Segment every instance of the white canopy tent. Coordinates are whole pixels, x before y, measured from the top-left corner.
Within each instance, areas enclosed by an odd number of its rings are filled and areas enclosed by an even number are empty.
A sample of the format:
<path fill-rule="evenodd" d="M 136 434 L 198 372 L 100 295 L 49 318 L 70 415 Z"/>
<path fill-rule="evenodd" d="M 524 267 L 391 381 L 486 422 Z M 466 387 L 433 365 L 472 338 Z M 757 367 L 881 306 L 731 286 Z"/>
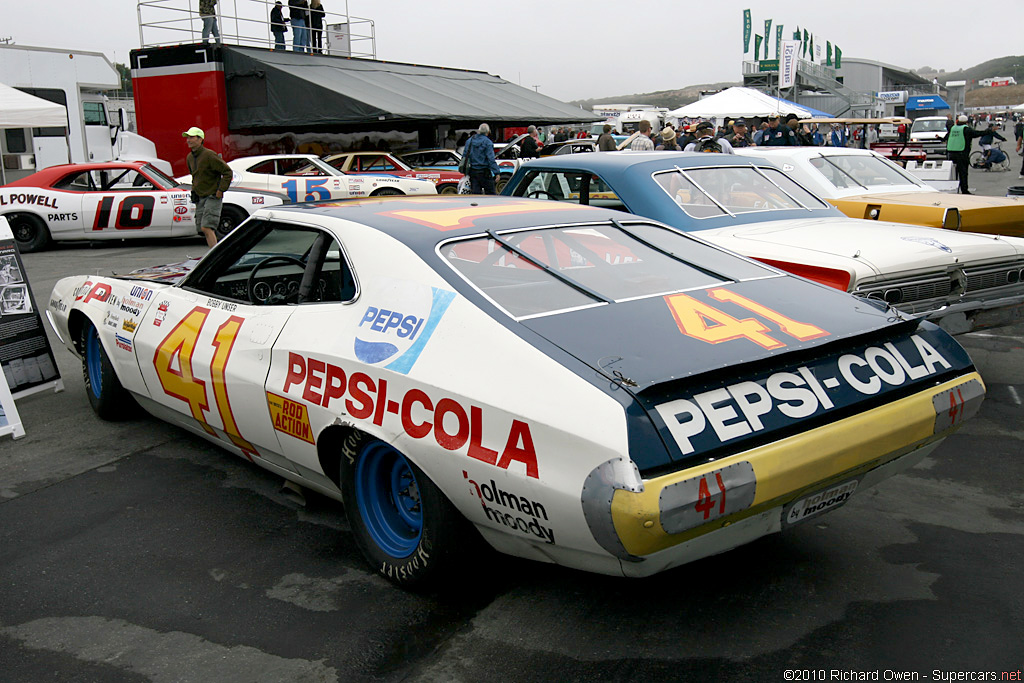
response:
<path fill-rule="evenodd" d="M 1011 108 L 1012 111 L 1024 111 L 1024 103 L 1022 103 Z"/>
<path fill-rule="evenodd" d="M 745 117 L 765 117 L 771 114 L 785 116 L 791 113 L 802 119 L 813 117 L 815 111 L 775 97 L 754 89 L 743 87 L 732 87 L 720 92 L 669 112 L 669 116 L 680 118 L 706 118 Z"/>
<path fill-rule="evenodd" d="M 17 128 L 54 127 L 66 128 L 68 124 L 66 107 L 25 93 L 0 83 L 0 129 Z M 6 184 L 6 178 L 2 163 L 0 163 L 0 182 Z"/>

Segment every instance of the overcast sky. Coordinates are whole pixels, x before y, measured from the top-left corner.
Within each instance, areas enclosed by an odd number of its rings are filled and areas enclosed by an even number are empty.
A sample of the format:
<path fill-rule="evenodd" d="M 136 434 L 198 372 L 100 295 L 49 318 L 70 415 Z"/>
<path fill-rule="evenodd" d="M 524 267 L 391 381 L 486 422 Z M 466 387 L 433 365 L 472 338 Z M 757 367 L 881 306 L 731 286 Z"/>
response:
<path fill-rule="evenodd" d="M 770 55 L 775 56 L 774 26 L 781 22 L 787 35 L 798 26 L 842 48 L 844 58 L 867 58 L 915 70 L 925 65 L 953 72 L 991 59 L 1024 52 L 1024 2 L 1017 0 L 985 7 L 946 0 L 933 0 L 927 4 L 871 0 L 851 2 L 798 4 L 759 0 L 724 9 L 720 5 L 658 0 L 636 3 L 592 0 L 580 2 L 524 0 L 515 3 L 403 0 L 348 0 L 350 15 L 375 20 L 377 59 L 486 71 L 561 100 L 601 98 L 723 81 L 740 81 L 743 56 L 743 9 L 752 9 L 753 34 L 763 33 L 765 19 L 773 19 Z M 16 44 L 100 51 L 113 61 L 128 63 L 129 50 L 140 46 L 136 0 L 58 0 L 17 2 L 5 1 L 0 39 L 11 37 Z M 252 0 L 219 0 L 221 13 L 265 18 L 267 7 Z M 147 29 L 146 40 L 188 40 L 188 34 L 160 34 Z M 197 8 L 198 0 L 161 0 L 166 7 Z M 345 0 L 321 0 L 327 11 L 345 13 Z M 145 20 L 182 16 L 143 7 Z M 266 26 L 242 24 L 246 32 L 266 35 Z M 234 30 L 232 22 L 222 19 L 222 29 Z"/>

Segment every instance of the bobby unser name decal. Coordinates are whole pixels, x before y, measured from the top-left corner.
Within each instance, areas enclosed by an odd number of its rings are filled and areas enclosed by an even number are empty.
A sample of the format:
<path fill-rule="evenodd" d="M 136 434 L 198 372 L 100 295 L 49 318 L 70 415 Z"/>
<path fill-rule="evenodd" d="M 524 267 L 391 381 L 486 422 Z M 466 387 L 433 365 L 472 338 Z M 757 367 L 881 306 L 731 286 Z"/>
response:
<path fill-rule="evenodd" d="M 660 404 L 656 408 L 683 454 L 707 451 L 739 438 L 747 437 L 767 429 L 776 429 L 857 401 L 952 368 L 952 364 L 918 333 L 894 343 L 889 342 L 789 371 L 777 372 L 757 381 L 746 381 L 706 391 Z"/>

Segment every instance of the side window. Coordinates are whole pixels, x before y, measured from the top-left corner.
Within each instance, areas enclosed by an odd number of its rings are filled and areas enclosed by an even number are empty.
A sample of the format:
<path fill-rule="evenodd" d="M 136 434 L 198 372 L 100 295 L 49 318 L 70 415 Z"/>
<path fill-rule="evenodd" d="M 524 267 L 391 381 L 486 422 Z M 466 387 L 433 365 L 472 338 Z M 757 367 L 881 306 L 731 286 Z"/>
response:
<path fill-rule="evenodd" d="M 99 102 L 84 102 L 83 107 L 84 123 L 87 125 L 100 125 L 107 126 L 107 121 L 106 110 L 103 103 Z"/>
<path fill-rule="evenodd" d="M 114 179 L 109 186 L 108 190 L 127 191 L 153 190 L 157 189 L 151 181 L 134 169 L 130 169 Z"/>
<path fill-rule="evenodd" d="M 256 305 L 289 305 L 349 301 L 356 295 L 355 281 L 343 251 L 337 241 L 327 232 L 313 228 L 269 221 L 250 221 L 244 233 L 234 233 L 215 257 L 200 264 L 183 285 L 187 289 L 198 291 L 220 298 Z"/>
<path fill-rule="evenodd" d="M 397 170 L 397 167 L 384 156 L 377 156 L 375 157 L 363 157 L 364 163 L 363 170 L 376 171 L 392 171 Z"/>
<path fill-rule="evenodd" d="M 275 160 L 266 160 L 268 161 L 261 162 L 247 169 L 247 172 L 257 174 L 275 174 Z"/>
<path fill-rule="evenodd" d="M 94 191 L 98 189 L 93 182 L 91 172 L 87 171 L 67 175 L 53 186 L 57 189 L 62 189 L 79 192 Z"/>

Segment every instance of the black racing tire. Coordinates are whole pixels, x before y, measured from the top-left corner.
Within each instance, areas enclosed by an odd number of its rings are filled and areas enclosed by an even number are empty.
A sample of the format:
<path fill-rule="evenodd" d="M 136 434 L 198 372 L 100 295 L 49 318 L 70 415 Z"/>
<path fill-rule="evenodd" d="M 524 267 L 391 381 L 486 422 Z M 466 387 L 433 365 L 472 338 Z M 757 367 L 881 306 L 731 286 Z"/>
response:
<path fill-rule="evenodd" d="M 495 189 L 496 193 L 501 194 L 503 190 L 508 183 L 511 178 L 511 175 L 501 174 L 495 181 Z"/>
<path fill-rule="evenodd" d="M 93 410 L 102 420 L 115 421 L 133 417 L 137 411 L 137 405 L 127 390 L 122 386 L 98 336 L 96 328 L 91 321 L 86 320 L 81 329 L 81 346 L 83 358 L 83 377 L 87 396 Z"/>
<path fill-rule="evenodd" d="M 406 194 L 400 190 L 396 188 L 389 187 L 385 187 L 375 191 L 370 194 L 371 197 L 390 196 L 398 196 Z"/>
<path fill-rule="evenodd" d="M 458 194 L 458 183 L 448 183 L 439 186 L 438 194 L 445 195 L 453 195 Z"/>
<path fill-rule="evenodd" d="M 22 253 L 29 253 L 43 250 L 51 243 L 51 237 L 45 222 L 35 215 L 23 213 L 17 213 L 6 216 L 18 247 Z"/>
<path fill-rule="evenodd" d="M 339 475 L 346 514 L 357 545 L 367 561 L 377 572 L 398 586 L 408 589 L 424 589 L 446 585 L 459 574 L 460 560 L 472 544 L 474 533 L 469 523 L 427 476 L 424 472 L 391 445 L 360 432 L 352 432 L 343 443 Z"/>
<path fill-rule="evenodd" d="M 222 208 L 221 217 L 216 232 L 218 240 L 222 239 L 232 232 L 237 226 L 248 218 L 248 214 L 241 208 L 231 205 L 224 205 Z"/>

